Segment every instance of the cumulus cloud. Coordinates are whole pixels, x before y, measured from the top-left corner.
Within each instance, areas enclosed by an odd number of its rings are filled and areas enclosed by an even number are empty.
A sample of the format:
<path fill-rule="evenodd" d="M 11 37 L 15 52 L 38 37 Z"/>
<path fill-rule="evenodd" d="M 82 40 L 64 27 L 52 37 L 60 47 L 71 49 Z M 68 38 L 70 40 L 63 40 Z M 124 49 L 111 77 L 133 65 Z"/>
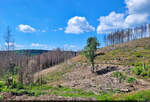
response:
<path fill-rule="evenodd" d="M 49 46 L 45 44 L 33 43 L 32 42 L 31 47 L 34 47 L 47 49 L 49 48 Z"/>
<path fill-rule="evenodd" d="M 126 6 L 128 10 L 128 14 L 129 14 L 126 18 L 125 23 L 126 23 L 130 26 L 134 26 L 142 24 L 147 22 L 148 20 L 149 15 L 150 17 L 150 9 L 149 4 L 150 6 L 150 0 L 125 0 Z"/>
<path fill-rule="evenodd" d="M 128 16 L 127 16 L 125 20 L 125 22 L 128 26 L 132 27 L 130 26 L 134 26 L 144 23 L 146 23 L 148 19 L 148 15 L 146 14 L 140 15 L 142 14 L 132 14 Z"/>
<path fill-rule="evenodd" d="M 126 28 L 127 26 L 124 22 L 124 14 L 120 13 L 121 14 L 114 13 L 116 12 L 112 12 L 107 16 L 103 16 L 99 18 L 100 23 L 98 27 L 97 28 L 97 33 L 100 33 L 98 34 L 103 33 L 108 33 L 117 29 Z"/>
<path fill-rule="evenodd" d="M 104 16 L 99 18 L 100 23 L 98 27 L 97 28 L 97 32 L 98 34 L 112 32 L 115 30 L 119 29 L 123 29 L 129 27 L 134 27 L 142 24 L 147 22 L 149 17 L 150 17 L 150 9 L 149 4 L 150 6 L 150 0 L 125 0 L 125 2 L 127 10 L 127 14 L 123 13 L 118 13 L 118 14 L 114 12 L 111 12 L 108 16 Z"/>
<path fill-rule="evenodd" d="M 30 45 L 33 47 L 42 47 L 47 48 L 49 46 L 45 44 L 33 43 Z"/>
<path fill-rule="evenodd" d="M 36 29 L 28 25 L 20 24 L 18 27 L 18 29 L 22 32 L 27 33 L 31 33 L 36 31 Z"/>
<path fill-rule="evenodd" d="M 56 49 L 56 46 L 53 46 L 45 44 L 35 43 L 33 43 L 29 45 L 33 48 L 40 49 L 44 49 L 51 50 Z"/>
<path fill-rule="evenodd" d="M 142 14 L 146 13 L 150 14 L 150 6 L 149 8 L 150 4 L 150 0 L 125 0 L 126 6 L 128 9 L 129 14 Z"/>
<path fill-rule="evenodd" d="M 86 32 L 94 31 L 95 29 L 93 26 L 89 25 L 89 24 L 85 17 L 82 17 L 76 16 L 68 20 L 68 24 L 65 30 L 65 33 L 80 34 Z"/>
<path fill-rule="evenodd" d="M 11 47 L 12 46 L 18 49 L 19 48 L 24 48 L 24 45 L 13 43 L 15 42 L 11 42 L 7 43 L 5 41 L 4 45 L 7 46 L 9 45 Z"/>

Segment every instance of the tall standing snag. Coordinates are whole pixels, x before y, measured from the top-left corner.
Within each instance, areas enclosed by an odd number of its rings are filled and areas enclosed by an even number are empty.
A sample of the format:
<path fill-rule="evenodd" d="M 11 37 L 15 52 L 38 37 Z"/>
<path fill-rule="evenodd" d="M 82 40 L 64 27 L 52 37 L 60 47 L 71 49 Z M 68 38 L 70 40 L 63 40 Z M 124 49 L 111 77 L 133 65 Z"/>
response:
<path fill-rule="evenodd" d="M 15 43 L 13 39 L 12 40 L 12 36 L 11 32 L 12 32 L 9 26 L 8 25 L 7 30 L 4 36 L 5 41 L 6 53 L 8 68 L 9 72 L 12 73 L 13 73 L 13 69 L 15 64 L 13 63 L 14 57 L 14 53 L 13 55 L 14 51 L 14 43 Z"/>
<path fill-rule="evenodd" d="M 94 60 L 96 56 L 96 52 L 97 48 L 100 44 L 97 39 L 96 37 L 90 37 L 89 39 L 88 37 L 87 44 L 84 49 L 84 53 L 86 57 L 90 62 L 92 66 L 91 69 L 92 72 L 94 72 Z"/>

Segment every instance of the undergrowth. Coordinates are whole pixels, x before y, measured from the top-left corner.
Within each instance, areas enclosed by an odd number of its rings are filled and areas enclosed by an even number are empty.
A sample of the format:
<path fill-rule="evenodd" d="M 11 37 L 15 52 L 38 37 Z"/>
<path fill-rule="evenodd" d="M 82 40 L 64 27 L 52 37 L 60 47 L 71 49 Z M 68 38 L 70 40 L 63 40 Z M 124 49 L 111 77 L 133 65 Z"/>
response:
<path fill-rule="evenodd" d="M 133 101 L 143 101 L 141 102 L 145 101 L 145 102 L 150 100 L 150 90 L 142 90 L 144 91 L 134 92 L 136 93 L 122 94 L 118 95 L 113 98 L 115 100 L 120 100 Z"/>
<path fill-rule="evenodd" d="M 139 77 L 144 78 L 150 78 L 150 65 L 149 67 L 150 64 L 148 63 L 144 65 L 144 68 L 142 64 L 143 63 L 137 63 L 133 69 L 131 70 L 133 74 L 134 74 Z"/>

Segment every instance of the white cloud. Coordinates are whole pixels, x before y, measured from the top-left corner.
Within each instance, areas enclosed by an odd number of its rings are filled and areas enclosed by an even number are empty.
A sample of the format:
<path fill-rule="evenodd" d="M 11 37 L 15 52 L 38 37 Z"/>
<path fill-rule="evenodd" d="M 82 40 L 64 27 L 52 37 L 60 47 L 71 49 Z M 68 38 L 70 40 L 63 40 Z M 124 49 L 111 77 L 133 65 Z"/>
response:
<path fill-rule="evenodd" d="M 107 16 L 100 17 L 100 20 L 99 18 L 100 23 L 98 27 L 97 28 L 97 33 L 99 34 L 104 33 L 108 33 L 113 31 L 117 29 L 124 29 L 124 28 L 137 26 L 142 24 L 148 22 L 148 18 L 150 17 L 150 0 L 125 0 L 125 2 L 127 9 L 127 14 L 123 13 L 118 13 L 118 14 L 114 12 L 112 12 Z"/>
<path fill-rule="evenodd" d="M 150 0 L 125 0 L 126 6 L 128 10 L 128 14 L 130 14 L 126 17 L 125 22 L 126 23 L 131 27 L 131 26 L 135 26 L 140 25 L 147 22 L 148 20 L 149 15 L 150 17 L 150 6 L 149 8 L 150 4 Z"/>
<path fill-rule="evenodd" d="M 61 31 L 64 29 L 60 27 L 60 28 L 57 29 Z"/>
<path fill-rule="evenodd" d="M 125 23 L 131 27 L 132 26 L 141 25 L 139 24 L 146 23 L 148 19 L 148 15 L 146 14 L 140 15 L 142 14 L 132 14 L 128 16 L 127 16 L 125 20 Z"/>
<path fill-rule="evenodd" d="M 47 48 L 49 46 L 45 44 L 33 43 L 30 45 L 33 47 L 42 47 Z"/>
<path fill-rule="evenodd" d="M 64 29 L 61 27 L 53 30 L 54 32 L 61 31 Z"/>
<path fill-rule="evenodd" d="M 15 46 L 17 44 L 12 42 L 6 43 L 6 41 L 4 45 L 6 46 L 10 45 L 8 46 Z"/>
<path fill-rule="evenodd" d="M 8 43 L 10 44 L 6 43 L 6 41 L 4 45 L 7 46 L 9 45 L 10 47 L 13 46 L 18 49 L 19 48 L 24 48 L 26 46 L 19 44 L 17 44 L 12 42 Z"/>
<path fill-rule="evenodd" d="M 36 29 L 28 25 L 26 25 L 20 24 L 18 27 L 21 32 L 27 33 L 31 33 L 36 31 Z"/>
<path fill-rule="evenodd" d="M 108 33 L 117 29 L 120 29 L 128 27 L 127 26 L 124 22 L 124 14 L 120 13 L 121 14 L 114 13 L 116 12 L 112 12 L 107 16 L 103 16 L 99 18 L 100 23 L 98 27 L 97 28 L 97 33 L 100 33 L 98 34 L 103 33 Z"/>
<path fill-rule="evenodd" d="M 93 26 L 89 25 L 89 24 L 85 17 L 82 17 L 76 16 L 68 20 L 68 24 L 65 30 L 65 33 L 80 34 L 86 32 L 94 31 L 95 29 Z"/>
<path fill-rule="evenodd" d="M 56 46 L 53 46 L 45 44 L 36 43 L 32 43 L 30 46 L 33 48 L 40 49 L 44 49 L 51 50 L 56 49 Z"/>
<path fill-rule="evenodd" d="M 142 14 L 146 13 L 150 14 L 150 0 L 125 0 L 126 6 L 128 9 L 129 14 Z"/>

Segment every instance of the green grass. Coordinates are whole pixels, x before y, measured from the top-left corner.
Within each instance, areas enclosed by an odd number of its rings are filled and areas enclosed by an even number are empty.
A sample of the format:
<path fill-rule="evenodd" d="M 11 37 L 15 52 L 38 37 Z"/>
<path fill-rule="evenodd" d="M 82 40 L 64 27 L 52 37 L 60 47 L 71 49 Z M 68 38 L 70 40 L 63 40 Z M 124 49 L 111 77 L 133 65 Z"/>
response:
<path fill-rule="evenodd" d="M 57 95 L 67 97 L 76 97 L 91 98 L 95 98 L 99 100 L 106 100 L 111 99 L 110 94 L 111 93 L 107 93 L 103 94 L 99 93 L 99 95 L 94 94 L 92 91 L 86 91 L 79 89 L 64 87 L 57 87 L 53 86 L 41 85 L 43 86 L 33 85 L 35 86 L 29 85 L 31 86 L 24 86 L 24 88 L 23 89 L 11 88 L 4 86 L 3 87 L 2 92 L 11 92 L 17 95 L 21 95 L 25 94 L 29 96 L 34 96 L 38 97 L 40 95 L 46 95 L 44 94 L 51 95 Z"/>
<path fill-rule="evenodd" d="M 130 77 L 125 81 L 128 83 L 133 83 L 137 80 L 135 78 L 131 77 Z"/>
<path fill-rule="evenodd" d="M 113 99 L 117 100 L 126 100 L 126 101 L 130 100 L 134 101 L 132 100 L 137 101 L 149 101 L 150 99 L 150 90 L 144 90 L 142 91 L 130 94 L 122 94 L 118 96 L 116 96 L 118 97 Z"/>
<path fill-rule="evenodd" d="M 136 63 L 134 68 L 132 68 L 131 72 L 137 76 L 138 77 L 148 79 L 146 78 L 150 78 L 150 68 L 149 63 L 146 63 L 144 69 L 142 63 L 140 62 L 138 63 Z"/>
<path fill-rule="evenodd" d="M 64 76 L 63 75 L 70 71 L 73 67 L 74 69 L 74 64 L 73 64 L 69 66 L 65 66 L 62 68 L 58 68 L 58 70 L 54 71 L 51 73 L 50 72 L 48 76 L 46 76 L 46 80 L 49 82 L 54 82 L 64 78 Z"/>
<path fill-rule="evenodd" d="M 135 47 L 134 48 L 124 47 L 121 49 L 122 48 L 117 48 L 108 52 L 103 55 L 97 56 L 96 60 L 94 61 L 97 63 L 102 63 L 100 62 L 104 61 L 108 62 L 117 58 L 119 58 L 122 60 L 117 60 L 117 64 L 122 65 L 127 65 L 131 66 L 135 64 L 136 63 L 141 62 L 143 61 L 143 57 L 145 58 L 144 61 L 146 62 L 150 62 L 150 49 L 145 49 L 145 48 L 137 50 L 139 49 Z"/>
<path fill-rule="evenodd" d="M 2 100 L 2 96 L 0 94 L 0 100 Z"/>
<path fill-rule="evenodd" d="M 113 77 L 114 77 L 118 78 L 120 82 L 121 82 L 121 81 L 126 79 L 126 76 L 120 72 L 119 71 L 115 71 L 114 73 L 113 71 Z"/>

